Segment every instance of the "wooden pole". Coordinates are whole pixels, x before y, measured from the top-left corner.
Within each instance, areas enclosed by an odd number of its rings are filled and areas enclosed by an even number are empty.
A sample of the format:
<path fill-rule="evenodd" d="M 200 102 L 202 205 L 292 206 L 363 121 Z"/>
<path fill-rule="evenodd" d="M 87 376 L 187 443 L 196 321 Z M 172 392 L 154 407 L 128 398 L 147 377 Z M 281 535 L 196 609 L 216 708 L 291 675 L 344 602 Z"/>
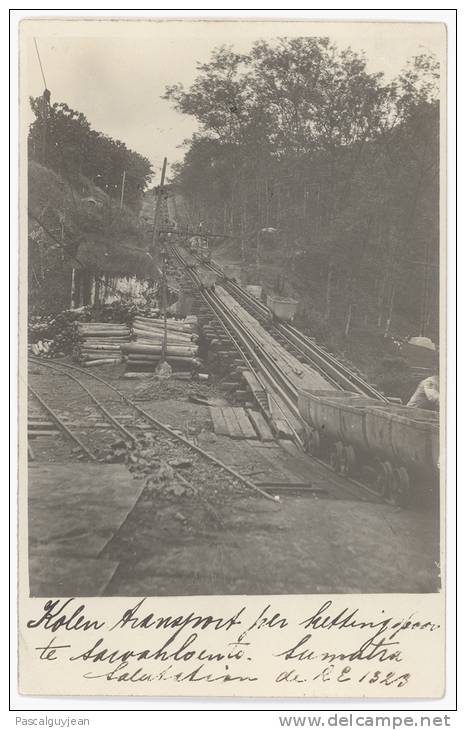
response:
<path fill-rule="evenodd" d="M 156 202 L 154 214 L 154 220 L 152 240 L 152 246 L 153 254 L 155 251 L 155 247 L 157 236 L 158 228 L 157 228 L 160 211 L 161 204 L 167 163 L 167 159 L 165 156 L 163 163 L 160 186 L 157 192 Z"/>
<path fill-rule="evenodd" d="M 41 100 L 42 108 L 42 163 L 45 167 L 47 164 L 47 147 L 48 107 L 48 103 L 47 90 L 45 90 Z"/>
<path fill-rule="evenodd" d="M 122 210 L 123 206 L 124 194 L 125 190 L 125 186 L 126 170 L 124 170 L 123 173 L 122 180 L 121 193 L 120 206 L 120 210 Z"/>
<path fill-rule="evenodd" d="M 162 273 L 162 302 L 164 330 L 162 346 L 162 351 L 161 362 L 164 362 L 166 357 L 167 343 L 167 289 L 166 266 L 166 253 L 164 250 L 163 254 Z"/>

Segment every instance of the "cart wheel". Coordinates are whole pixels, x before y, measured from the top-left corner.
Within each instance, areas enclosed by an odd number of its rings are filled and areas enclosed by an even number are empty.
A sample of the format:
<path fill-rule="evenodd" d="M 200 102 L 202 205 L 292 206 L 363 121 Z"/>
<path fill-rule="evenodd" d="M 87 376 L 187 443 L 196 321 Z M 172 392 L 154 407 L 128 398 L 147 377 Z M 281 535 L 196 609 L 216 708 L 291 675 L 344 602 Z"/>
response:
<path fill-rule="evenodd" d="M 393 473 L 393 469 L 390 462 L 382 462 L 379 466 L 376 479 L 375 485 L 375 490 L 379 496 L 387 498 L 387 501 L 391 501 L 389 497 L 391 490 L 391 485 Z"/>
<path fill-rule="evenodd" d="M 401 467 L 394 470 L 391 482 L 391 493 L 392 499 L 391 503 L 397 506 L 404 507 L 408 504 L 410 493 L 410 482 L 408 473 L 405 467 Z"/>
<path fill-rule="evenodd" d="M 337 442 L 332 450 L 330 458 L 330 462 L 332 467 L 335 472 L 340 473 L 343 467 L 344 463 L 344 448 L 342 442 Z"/>
<path fill-rule="evenodd" d="M 309 432 L 307 438 L 306 449 L 309 454 L 316 456 L 320 453 L 320 438 L 318 430 L 314 430 Z"/>
<path fill-rule="evenodd" d="M 338 473 L 340 469 L 341 445 L 340 441 L 331 447 L 330 454 L 330 465 L 334 471 Z"/>
<path fill-rule="evenodd" d="M 347 476 L 349 467 L 346 450 L 346 446 L 342 445 L 339 454 L 339 460 L 338 469 L 339 473 L 343 476 Z"/>
<path fill-rule="evenodd" d="M 350 444 L 349 446 L 343 446 L 342 451 L 342 455 L 340 465 L 340 473 L 345 476 L 350 475 L 354 470 L 356 459 L 355 453 L 353 448 Z"/>

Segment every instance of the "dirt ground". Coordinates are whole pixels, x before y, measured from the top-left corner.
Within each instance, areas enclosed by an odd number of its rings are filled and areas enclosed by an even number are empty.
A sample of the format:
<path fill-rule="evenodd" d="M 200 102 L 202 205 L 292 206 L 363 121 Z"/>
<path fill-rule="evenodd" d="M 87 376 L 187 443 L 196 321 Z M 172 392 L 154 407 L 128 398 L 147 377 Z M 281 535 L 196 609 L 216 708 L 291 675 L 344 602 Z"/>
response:
<path fill-rule="evenodd" d="M 221 512 L 225 523 L 220 530 L 179 525 L 178 530 L 170 526 L 170 506 L 159 504 L 157 510 L 145 501 L 146 509 L 136 509 L 112 545 L 108 546 L 107 557 L 121 562 L 105 593 L 110 595 L 307 594 L 323 593 L 434 592 L 438 587 L 438 569 L 435 559 L 435 518 L 396 512 L 393 508 L 369 503 L 290 496 L 277 506 L 258 497 L 242 495 Z M 176 507 L 195 519 L 195 504 L 181 504 Z"/>
<path fill-rule="evenodd" d="M 178 470 L 193 480 L 197 491 L 159 489 L 152 478 L 161 463 L 187 456 L 156 430 L 151 435 L 156 461 L 148 461 L 144 473 L 145 485 L 127 518 L 102 550 L 100 558 L 119 565 L 105 589 L 105 595 L 162 595 L 322 593 L 434 592 L 439 589 L 439 523 L 436 508 L 426 504 L 403 510 L 376 501 L 307 456 L 296 456 L 282 445 L 230 439 L 214 435 L 207 406 L 189 401 L 189 396 L 201 392 L 198 385 L 172 379 L 165 384 L 121 380 L 121 370 L 99 368 L 99 376 L 112 379 L 116 386 L 139 401 L 147 411 L 163 422 L 194 438 L 201 447 L 256 483 L 307 482 L 317 490 L 309 493 L 280 491 L 280 502 L 274 502 L 230 479 L 224 479 L 214 467 Z M 76 461 L 76 455 L 60 439 L 50 440 L 46 451 L 37 450 L 36 459 L 60 462 Z M 41 387 L 57 390 L 58 377 L 41 374 Z M 110 409 L 115 408 L 115 398 L 103 388 L 98 395 Z M 67 411 L 71 413 L 70 385 L 62 385 Z M 219 396 L 214 386 L 202 386 L 202 395 Z M 128 483 L 142 475 L 128 469 Z M 90 419 L 91 439 L 95 427 Z"/>

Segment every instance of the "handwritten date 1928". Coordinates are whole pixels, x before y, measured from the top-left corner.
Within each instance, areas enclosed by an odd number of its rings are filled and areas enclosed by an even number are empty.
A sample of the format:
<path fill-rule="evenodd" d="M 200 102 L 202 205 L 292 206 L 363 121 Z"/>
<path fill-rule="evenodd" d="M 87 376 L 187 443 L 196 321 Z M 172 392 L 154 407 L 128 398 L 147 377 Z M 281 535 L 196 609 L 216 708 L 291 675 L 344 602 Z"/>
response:
<path fill-rule="evenodd" d="M 411 677 L 410 673 L 398 674 L 392 671 L 386 671 L 376 670 L 368 671 L 362 675 L 358 676 L 352 667 L 347 665 L 342 668 L 330 664 L 315 675 L 309 678 L 305 678 L 293 669 L 281 672 L 276 676 L 275 683 L 289 682 L 298 683 L 305 683 L 309 681 L 316 682 L 320 681 L 327 682 L 332 680 L 340 683 L 353 682 L 357 682 L 360 684 L 376 684 L 388 687 L 394 685 L 399 688 L 405 687 Z"/>

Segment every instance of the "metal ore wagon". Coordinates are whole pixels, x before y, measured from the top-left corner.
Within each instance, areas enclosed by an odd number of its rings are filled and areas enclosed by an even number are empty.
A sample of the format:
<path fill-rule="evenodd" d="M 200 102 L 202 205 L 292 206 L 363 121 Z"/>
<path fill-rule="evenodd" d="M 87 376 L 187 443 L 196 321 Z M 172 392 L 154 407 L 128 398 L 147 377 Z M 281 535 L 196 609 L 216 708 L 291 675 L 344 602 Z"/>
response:
<path fill-rule="evenodd" d="M 217 282 L 218 276 L 215 271 L 210 270 L 198 269 L 197 272 L 200 281 L 201 287 L 210 291 L 215 291 L 215 285 Z"/>
<path fill-rule="evenodd" d="M 286 322 L 293 321 L 298 305 L 298 301 L 290 298 L 281 297 L 273 295 L 269 295 L 267 298 L 267 305 L 271 311 L 273 319 L 277 319 Z"/>
<path fill-rule="evenodd" d="M 344 475 L 369 475 L 371 483 L 377 493 L 391 503 L 403 505 L 408 502 L 414 485 L 422 485 L 424 489 L 433 488 L 438 481 L 439 435 L 438 416 L 435 412 L 393 405 L 381 406 L 377 400 L 345 391 L 314 391 L 300 390 L 298 397 L 299 412 L 306 424 L 306 445 L 310 452 L 327 460 L 336 471 Z"/>

